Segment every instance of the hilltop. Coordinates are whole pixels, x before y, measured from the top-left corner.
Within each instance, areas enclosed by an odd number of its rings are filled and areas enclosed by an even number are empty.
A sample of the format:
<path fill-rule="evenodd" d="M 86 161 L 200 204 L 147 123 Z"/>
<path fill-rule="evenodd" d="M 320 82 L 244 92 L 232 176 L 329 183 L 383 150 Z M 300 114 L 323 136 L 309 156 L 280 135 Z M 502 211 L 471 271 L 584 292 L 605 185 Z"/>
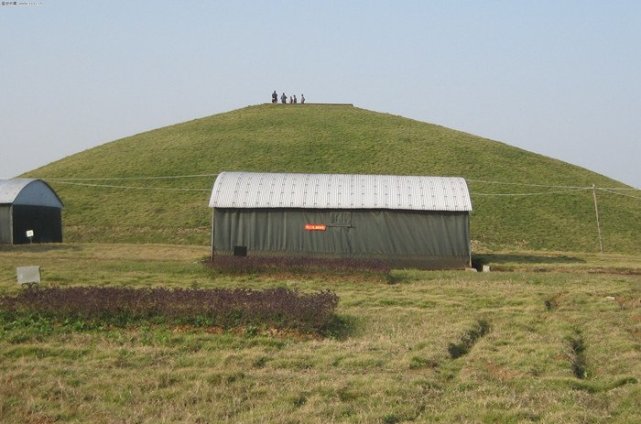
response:
<path fill-rule="evenodd" d="M 616 190 L 630 188 L 623 184 L 583 168 L 474 135 L 398 116 L 374 112 L 347 105 L 268 105 L 249 107 L 162 128 L 114 141 L 68 157 L 30 172 L 26 176 L 44 178 L 55 188 L 65 203 L 64 217 L 66 241 L 152 242 L 209 244 L 211 210 L 206 206 L 216 173 L 223 171 L 241 171 L 464 176 L 468 180 L 474 207 L 471 224 L 475 249 L 515 248 L 582 251 L 596 251 L 599 247 L 591 185 L 610 190 L 596 190 L 605 250 L 612 252 L 631 252 L 641 250 L 641 204 L 639 199 L 621 195 L 635 192 Z"/>

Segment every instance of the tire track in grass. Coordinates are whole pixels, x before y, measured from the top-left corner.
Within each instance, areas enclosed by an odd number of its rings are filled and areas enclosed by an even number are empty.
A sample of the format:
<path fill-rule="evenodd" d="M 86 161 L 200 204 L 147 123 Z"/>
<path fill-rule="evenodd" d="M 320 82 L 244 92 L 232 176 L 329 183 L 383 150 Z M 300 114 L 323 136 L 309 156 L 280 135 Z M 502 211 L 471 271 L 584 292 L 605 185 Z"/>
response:
<path fill-rule="evenodd" d="M 489 333 L 491 327 L 488 321 L 481 319 L 476 322 L 472 327 L 465 331 L 457 343 L 449 343 L 447 349 L 451 359 L 457 359 L 469 353 L 469 352 L 479 339 Z"/>
<path fill-rule="evenodd" d="M 559 313 L 558 309 L 562 300 L 563 294 L 558 294 L 544 301 L 545 310 L 554 315 L 557 320 L 572 325 L 571 329 L 567 335 L 563 338 L 564 344 L 564 355 L 567 359 L 569 363 L 569 367 L 575 379 L 564 382 L 574 389 L 585 391 L 592 394 L 609 391 L 628 384 L 638 384 L 637 378 L 630 376 L 624 376 L 614 379 L 594 378 L 589 371 L 590 368 L 588 358 L 588 344 L 581 328 L 576 325 L 576 323 L 572 324 L 569 318 Z"/>
<path fill-rule="evenodd" d="M 584 337 L 579 329 L 575 329 L 573 334 L 566 337 L 566 342 L 569 350 L 568 353 L 568 357 L 570 361 L 572 372 L 576 378 L 583 380 L 588 378 L 588 371 L 586 353 L 586 347 Z"/>

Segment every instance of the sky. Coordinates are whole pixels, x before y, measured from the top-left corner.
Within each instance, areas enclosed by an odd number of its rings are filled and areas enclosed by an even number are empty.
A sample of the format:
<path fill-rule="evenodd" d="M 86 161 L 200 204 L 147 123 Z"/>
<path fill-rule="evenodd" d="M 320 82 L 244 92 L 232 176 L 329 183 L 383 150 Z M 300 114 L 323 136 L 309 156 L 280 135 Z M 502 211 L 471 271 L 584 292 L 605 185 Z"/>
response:
<path fill-rule="evenodd" d="M 457 129 L 578 165 L 641 189 L 641 7 L 641 1 L 541 0 L 388 0 L 268 0 L 76 1 L 54 0 L 3 0 L 0 4 L 0 178 L 10 178 L 81 151 L 143 131 L 270 101 L 271 92 L 304 95 L 309 103 L 351 103 L 360 108 L 393 114 Z"/>

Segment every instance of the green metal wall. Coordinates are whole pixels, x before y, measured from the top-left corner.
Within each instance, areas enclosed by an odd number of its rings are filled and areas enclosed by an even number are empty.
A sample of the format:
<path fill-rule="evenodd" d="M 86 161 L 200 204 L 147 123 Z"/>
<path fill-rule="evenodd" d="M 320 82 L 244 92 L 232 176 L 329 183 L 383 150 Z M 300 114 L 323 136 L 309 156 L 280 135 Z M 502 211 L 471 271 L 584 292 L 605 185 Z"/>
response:
<path fill-rule="evenodd" d="M 285 255 L 384 259 L 396 266 L 414 266 L 426 268 L 461 268 L 470 265 L 469 218 L 468 212 L 440 212 L 389 210 L 336 210 L 302 209 L 216 209 L 213 214 L 213 255 L 233 255 L 235 246 L 247 247 L 247 256 L 281 256 Z M 305 231 L 305 224 L 321 224 L 327 226 L 325 231 Z"/>

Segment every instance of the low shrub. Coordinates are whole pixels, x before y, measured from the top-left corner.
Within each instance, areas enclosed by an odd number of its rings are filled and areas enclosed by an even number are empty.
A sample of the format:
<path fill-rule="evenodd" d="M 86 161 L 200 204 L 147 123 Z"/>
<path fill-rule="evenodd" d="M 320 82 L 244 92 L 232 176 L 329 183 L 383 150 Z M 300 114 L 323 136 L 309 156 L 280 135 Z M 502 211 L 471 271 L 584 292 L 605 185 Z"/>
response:
<path fill-rule="evenodd" d="M 47 288 L 26 290 L 15 296 L 0 296 L 0 318 L 6 322 L 32 317 L 45 318 L 67 323 L 73 321 L 98 325 L 106 324 L 120 326 L 144 322 L 148 323 L 202 326 L 217 326 L 225 328 L 256 326 L 262 328 L 296 329 L 305 332 L 322 332 L 334 321 L 334 311 L 338 303 L 338 295 L 328 290 L 307 294 L 284 288 L 276 288 L 259 291 L 247 289 L 173 289 L 157 288 L 139 289 L 120 287 L 72 287 L 68 288 Z"/>

